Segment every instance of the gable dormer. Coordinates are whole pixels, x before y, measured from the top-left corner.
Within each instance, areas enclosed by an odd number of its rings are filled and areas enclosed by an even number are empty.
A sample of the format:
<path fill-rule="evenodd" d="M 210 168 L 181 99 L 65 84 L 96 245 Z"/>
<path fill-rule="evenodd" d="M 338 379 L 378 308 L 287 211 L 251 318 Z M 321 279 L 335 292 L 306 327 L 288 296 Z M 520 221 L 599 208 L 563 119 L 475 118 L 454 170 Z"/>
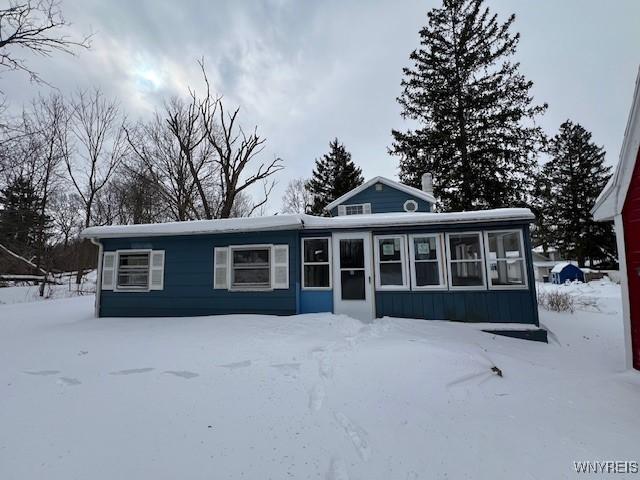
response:
<path fill-rule="evenodd" d="M 324 208 L 333 216 L 405 212 L 411 213 L 416 212 L 431 212 L 436 201 L 431 190 L 431 178 L 428 174 L 423 177 L 423 190 L 402 184 L 384 177 L 376 177 L 348 192 L 329 204 Z"/>

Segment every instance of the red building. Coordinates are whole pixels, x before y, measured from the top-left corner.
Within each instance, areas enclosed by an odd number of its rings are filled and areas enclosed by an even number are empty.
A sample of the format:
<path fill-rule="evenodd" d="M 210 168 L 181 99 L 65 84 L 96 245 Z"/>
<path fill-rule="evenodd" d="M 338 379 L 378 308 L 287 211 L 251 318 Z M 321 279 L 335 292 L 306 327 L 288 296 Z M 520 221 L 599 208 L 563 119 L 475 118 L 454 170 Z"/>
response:
<path fill-rule="evenodd" d="M 595 219 L 599 221 L 615 221 L 621 279 L 624 324 L 628 366 L 640 370 L 640 71 L 639 71 L 632 104 L 617 167 L 614 174 L 600 195 L 592 211 Z"/>

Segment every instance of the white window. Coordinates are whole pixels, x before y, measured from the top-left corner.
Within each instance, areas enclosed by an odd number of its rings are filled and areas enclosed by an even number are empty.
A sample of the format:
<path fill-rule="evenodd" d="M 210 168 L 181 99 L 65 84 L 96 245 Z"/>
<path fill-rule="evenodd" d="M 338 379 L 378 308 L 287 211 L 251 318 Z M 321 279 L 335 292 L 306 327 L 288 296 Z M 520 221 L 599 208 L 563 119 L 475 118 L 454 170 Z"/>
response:
<path fill-rule="evenodd" d="M 130 251 L 117 251 L 116 290 L 141 291 L 149 290 L 150 266 L 150 258 L 151 250 L 141 251 L 132 250 Z"/>
<path fill-rule="evenodd" d="M 214 289 L 236 290 L 240 291 L 253 290 L 289 289 L 289 247 L 286 243 L 281 245 L 250 245 L 219 247 L 214 247 L 214 274 L 213 285 Z"/>
<path fill-rule="evenodd" d="M 350 215 L 354 215 L 371 214 L 371 203 L 365 203 L 363 204 L 339 205 L 338 208 L 338 216 Z"/>
<path fill-rule="evenodd" d="M 271 289 L 271 247 L 267 246 L 253 247 L 255 246 L 243 247 L 235 247 L 231 247 L 231 288 L 240 289 Z"/>
<path fill-rule="evenodd" d="M 414 212 L 418 210 L 418 203 L 414 200 L 408 200 L 404 203 L 403 209 L 407 212 Z"/>
<path fill-rule="evenodd" d="M 330 245 L 331 243 L 329 238 L 324 237 L 322 238 L 302 238 L 302 277 L 304 289 L 331 289 L 331 254 Z"/>
<path fill-rule="evenodd" d="M 451 289 L 485 289 L 485 265 L 483 255 L 483 250 L 482 237 L 480 232 L 467 232 L 463 233 L 451 233 L 447 234 L 447 260 L 449 284 Z"/>
<path fill-rule="evenodd" d="M 376 236 L 374 239 L 376 278 L 376 288 L 380 290 L 397 290 L 408 289 L 408 278 L 406 264 L 406 249 L 405 236 L 400 235 L 386 235 L 384 236 Z"/>
<path fill-rule="evenodd" d="M 496 289 L 522 288 L 526 287 L 526 273 L 522 234 L 522 230 L 510 230 L 506 231 L 485 232 L 485 239 L 489 286 Z"/>
<path fill-rule="evenodd" d="M 439 289 L 446 288 L 446 284 L 442 260 L 442 239 L 440 234 L 417 234 L 409 236 L 409 249 L 412 285 L 415 290 Z"/>

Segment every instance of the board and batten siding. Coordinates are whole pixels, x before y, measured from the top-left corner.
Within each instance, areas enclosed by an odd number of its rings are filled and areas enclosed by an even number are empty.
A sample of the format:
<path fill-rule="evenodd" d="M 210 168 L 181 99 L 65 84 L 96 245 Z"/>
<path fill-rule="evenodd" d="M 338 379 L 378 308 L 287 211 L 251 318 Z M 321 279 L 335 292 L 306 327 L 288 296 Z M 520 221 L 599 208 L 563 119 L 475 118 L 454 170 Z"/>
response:
<path fill-rule="evenodd" d="M 373 235 L 435 233 L 502 230 L 509 229 L 522 229 L 523 233 L 525 260 L 528 285 L 526 289 L 502 290 L 484 290 L 380 291 L 375 291 L 376 314 L 378 318 L 386 316 L 393 317 L 472 322 L 520 323 L 537 325 L 539 324 L 529 228 L 528 223 L 503 222 L 487 224 L 482 223 L 459 225 L 450 225 L 397 229 L 375 229 Z"/>
<path fill-rule="evenodd" d="M 431 212 L 431 203 L 390 186 L 386 184 L 382 184 L 382 190 L 376 190 L 376 183 L 343 202 L 343 205 L 347 205 L 371 203 L 371 213 L 383 213 L 404 212 L 404 203 L 408 200 L 413 200 L 417 202 L 418 207 L 417 212 Z M 330 211 L 331 216 L 338 216 L 338 208 L 336 207 Z"/>
<path fill-rule="evenodd" d="M 298 309 L 298 294 L 300 273 L 299 234 L 295 231 L 253 233 L 110 239 L 102 239 L 105 252 L 128 249 L 142 249 L 165 250 L 164 287 L 162 291 L 135 292 L 101 291 L 100 317 L 188 316 L 228 314 L 257 314 L 288 315 L 295 314 Z M 231 291 L 213 288 L 214 248 L 232 245 L 249 245 L 253 244 L 287 244 L 289 248 L 289 288 L 269 291 Z"/>

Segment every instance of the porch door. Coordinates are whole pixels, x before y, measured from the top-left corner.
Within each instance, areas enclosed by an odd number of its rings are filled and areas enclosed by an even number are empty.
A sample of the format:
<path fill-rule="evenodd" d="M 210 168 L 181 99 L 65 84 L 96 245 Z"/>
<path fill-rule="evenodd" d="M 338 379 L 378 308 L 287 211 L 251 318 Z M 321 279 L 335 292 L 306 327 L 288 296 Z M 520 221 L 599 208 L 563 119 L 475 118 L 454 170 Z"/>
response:
<path fill-rule="evenodd" d="M 350 233 L 333 233 L 334 294 L 334 313 L 343 314 L 362 320 L 369 321 L 373 319 L 374 315 L 372 265 L 371 240 L 370 232 L 355 232 Z"/>

